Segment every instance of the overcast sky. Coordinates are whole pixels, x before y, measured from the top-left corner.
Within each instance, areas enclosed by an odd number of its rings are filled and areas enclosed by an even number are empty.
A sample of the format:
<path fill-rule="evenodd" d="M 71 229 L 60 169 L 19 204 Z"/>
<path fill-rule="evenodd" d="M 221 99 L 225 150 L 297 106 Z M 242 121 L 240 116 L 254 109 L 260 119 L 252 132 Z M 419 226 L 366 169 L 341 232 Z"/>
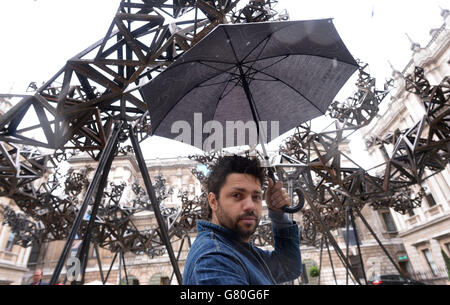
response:
<path fill-rule="evenodd" d="M 0 31 L 2 43 L 0 49 L 0 93 L 23 93 L 30 82 L 34 81 L 40 84 L 50 78 L 64 65 L 66 61 L 104 36 L 121 0 L 19 0 L 9 1 L 3 0 L 0 4 Z M 402 70 L 411 58 L 410 43 L 405 33 L 422 46 L 426 45 L 430 39 L 429 31 L 433 28 L 439 28 L 443 23 L 440 7 L 450 9 L 448 1 L 436 0 L 327 0 L 302 1 L 297 0 L 280 0 L 276 8 L 280 12 L 284 7 L 288 10 L 291 20 L 326 18 L 334 18 L 334 23 L 344 42 L 353 55 L 370 64 L 372 74 L 377 78 L 380 87 L 383 83 L 385 78 L 390 76 L 389 60 L 397 70 Z M 179 153 L 171 150 L 162 154 L 166 156 Z"/>

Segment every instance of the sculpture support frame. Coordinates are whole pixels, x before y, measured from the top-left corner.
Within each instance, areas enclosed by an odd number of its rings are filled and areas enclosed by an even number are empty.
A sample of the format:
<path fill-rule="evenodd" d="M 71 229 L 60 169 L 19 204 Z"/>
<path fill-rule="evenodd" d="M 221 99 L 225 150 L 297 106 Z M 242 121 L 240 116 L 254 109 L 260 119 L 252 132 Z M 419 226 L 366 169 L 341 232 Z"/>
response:
<path fill-rule="evenodd" d="M 149 198 L 159 226 L 161 238 L 168 252 L 171 263 L 179 285 L 182 281 L 182 278 L 177 261 L 175 257 L 165 223 L 160 210 L 150 176 L 146 168 L 145 161 L 138 141 L 135 134 L 132 126 L 123 121 L 117 121 L 100 156 L 100 159 L 93 179 L 90 183 L 83 201 L 72 227 L 50 281 L 50 285 L 55 285 L 61 273 L 63 267 L 81 224 L 93 195 L 96 192 L 95 200 L 92 206 L 92 210 L 88 227 L 82 241 L 82 245 L 77 255 L 80 260 L 83 272 L 81 283 L 84 281 L 84 273 L 87 263 L 87 259 L 90 242 L 91 234 L 93 230 L 97 211 L 102 197 L 104 187 L 107 181 L 107 177 L 118 145 L 120 134 L 125 129 L 129 129 L 129 136 L 132 143 L 135 154 Z M 121 254 L 121 263 L 124 262 L 123 254 Z"/>

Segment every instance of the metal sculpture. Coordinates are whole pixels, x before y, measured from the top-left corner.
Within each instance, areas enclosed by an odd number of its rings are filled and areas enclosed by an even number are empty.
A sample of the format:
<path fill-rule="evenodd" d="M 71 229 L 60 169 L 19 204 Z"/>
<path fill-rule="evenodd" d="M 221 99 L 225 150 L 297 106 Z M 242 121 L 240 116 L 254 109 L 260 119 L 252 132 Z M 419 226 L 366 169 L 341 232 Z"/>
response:
<path fill-rule="evenodd" d="M 11 196 L 23 187 L 37 179 L 43 177 L 46 170 L 46 166 L 49 156 L 41 153 L 36 148 L 8 143 L 0 141 L 0 196 Z"/>

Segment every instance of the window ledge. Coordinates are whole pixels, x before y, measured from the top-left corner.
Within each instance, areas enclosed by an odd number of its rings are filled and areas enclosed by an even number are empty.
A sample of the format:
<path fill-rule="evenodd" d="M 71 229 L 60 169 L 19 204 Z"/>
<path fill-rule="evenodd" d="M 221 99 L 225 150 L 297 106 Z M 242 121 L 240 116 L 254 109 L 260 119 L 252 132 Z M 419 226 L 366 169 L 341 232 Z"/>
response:
<path fill-rule="evenodd" d="M 439 214 L 441 214 L 443 213 L 443 209 L 441 204 L 438 204 L 426 210 L 424 213 L 427 218 L 431 218 Z"/>
<path fill-rule="evenodd" d="M 409 217 L 411 218 L 406 219 L 406 223 L 410 226 L 412 226 L 417 225 L 420 221 L 421 220 L 419 215 L 415 215 L 413 216 Z"/>

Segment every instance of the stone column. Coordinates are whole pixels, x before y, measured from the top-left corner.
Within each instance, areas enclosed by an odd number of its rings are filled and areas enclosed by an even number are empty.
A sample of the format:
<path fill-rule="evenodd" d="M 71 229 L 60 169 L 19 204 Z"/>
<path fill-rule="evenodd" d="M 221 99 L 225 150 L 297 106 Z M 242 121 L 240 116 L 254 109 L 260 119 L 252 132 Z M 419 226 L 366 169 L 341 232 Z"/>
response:
<path fill-rule="evenodd" d="M 0 250 L 4 250 L 4 239 L 6 234 L 7 226 L 6 224 L 2 226 L 0 236 Z"/>

